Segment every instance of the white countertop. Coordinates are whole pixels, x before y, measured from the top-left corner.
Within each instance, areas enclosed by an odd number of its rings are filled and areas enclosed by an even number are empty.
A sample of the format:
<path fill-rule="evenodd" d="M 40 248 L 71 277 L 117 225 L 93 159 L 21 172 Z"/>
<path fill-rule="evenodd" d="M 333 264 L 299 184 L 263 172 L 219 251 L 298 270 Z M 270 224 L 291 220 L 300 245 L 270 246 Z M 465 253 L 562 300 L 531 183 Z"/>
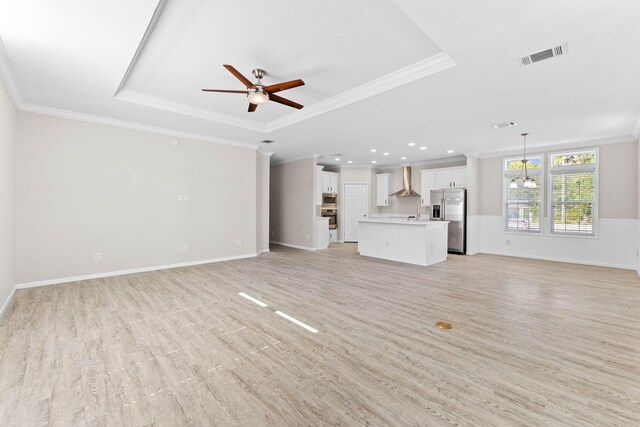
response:
<path fill-rule="evenodd" d="M 368 219 L 360 219 L 359 222 L 372 223 L 394 224 L 409 225 L 427 226 L 432 225 L 444 224 L 448 224 L 450 221 L 443 221 L 435 220 L 437 221 L 425 220 L 410 220 L 399 218 L 370 218 Z"/>

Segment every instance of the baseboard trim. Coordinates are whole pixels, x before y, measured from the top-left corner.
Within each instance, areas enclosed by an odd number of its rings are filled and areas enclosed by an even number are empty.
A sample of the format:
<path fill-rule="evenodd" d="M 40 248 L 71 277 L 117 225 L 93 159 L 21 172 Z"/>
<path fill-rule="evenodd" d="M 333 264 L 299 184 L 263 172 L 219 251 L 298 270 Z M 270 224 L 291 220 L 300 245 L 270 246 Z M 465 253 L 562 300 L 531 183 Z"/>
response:
<path fill-rule="evenodd" d="M 1 319 L 12 300 L 14 295 L 17 288 L 17 286 L 14 286 L 11 291 L 9 295 L 0 309 L 0 319 Z"/>
<path fill-rule="evenodd" d="M 261 255 L 259 254 L 270 252 L 270 249 L 266 248 L 267 249 L 263 249 L 256 253 L 258 254 L 255 255 Z"/>
<path fill-rule="evenodd" d="M 589 262 L 585 261 L 566 259 L 560 259 L 551 257 L 547 257 L 533 256 L 509 253 L 496 251 L 497 252 L 490 252 L 482 251 L 475 254 L 485 254 L 492 255 L 505 256 L 517 258 L 538 260 L 572 264 L 585 265 L 600 267 L 604 267 L 628 270 L 633 270 L 637 269 L 634 267 L 623 265 L 608 263 Z"/>
<path fill-rule="evenodd" d="M 213 263 L 250 258 L 255 257 L 259 254 L 249 254 L 203 260 L 192 261 L 166 265 L 154 266 L 107 272 L 91 274 L 87 275 L 70 277 L 23 283 L 17 284 L 15 288 L 21 289 L 60 284 L 79 281 L 101 278 L 118 276 L 145 272 L 192 266 Z"/>
<path fill-rule="evenodd" d="M 316 251 L 317 249 L 315 248 L 302 246 L 296 245 L 280 242 L 274 241 L 270 241 L 270 244 L 274 244 L 292 248 L 297 249 L 312 251 Z"/>

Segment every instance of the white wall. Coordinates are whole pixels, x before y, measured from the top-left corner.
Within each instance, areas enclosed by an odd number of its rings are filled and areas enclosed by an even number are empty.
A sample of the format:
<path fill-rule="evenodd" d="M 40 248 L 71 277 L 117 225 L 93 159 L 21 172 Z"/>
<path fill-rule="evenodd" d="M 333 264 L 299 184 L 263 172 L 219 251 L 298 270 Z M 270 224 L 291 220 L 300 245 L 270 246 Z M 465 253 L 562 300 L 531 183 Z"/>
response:
<path fill-rule="evenodd" d="M 479 204 L 476 215 L 469 215 L 469 228 L 477 231 L 474 251 L 487 253 L 617 267 L 630 269 L 637 268 L 637 253 L 639 249 L 639 209 L 638 193 L 640 185 L 638 177 L 638 142 L 604 145 L 600 147 L 599 184 L 599 226 L 597 237 L 554 236 L 548 234 L 548 209 L 546 197 L 546 184 L 543 189 L 544 215 L 541 222 L 544 232 L 539 235 L 524 233 L 505 232 L 502 214 L 502 158 L 488 158 L 478 160 Z"/>
<path fill-rule="evenodd" d="M 16 208 L 15 201 L 15 173 L 16 169 L 15 154 L 15 119 L 16 111 L 4 85 L 0 79 L 0 314 L 5 310 L 16 282 L 15 271 Z"/>
<path fill-rule="evenodd" d="M 315 214 L 316 210 L 314 196 L 314 181 L 316 162 L 313 158 L 300 160 L 271 166 L 270 177 L 270 241 L 291 246 L 310 249 L 314 248 L 314 236 Z"/>
<path fill-rule="evenodd" d="M 20 112 L 17 118 L 16 138 L 17 178 L 17 280 L 20 284 L 118 271 L 232 257 L 254 255 L 256 248 L 256 155 L 255 150 L 182 139 L 175 147 L 171 137 L 78 121 Z M 188 245 L 188 252 L 177 252 L 177 246 Z M 178 201 L 178 194 L 188 194 L 188 201 Z M 94 252 L 101 252 L 101 261 L 94 261 Z"/>
<path fill-rule="evenodd" d="M 256 252 L 259 253 L 269 250 L 269 197 L 270 175 L 270 157 L 272 153 L 264 153 L 258 150 L 256 153 Z"/>

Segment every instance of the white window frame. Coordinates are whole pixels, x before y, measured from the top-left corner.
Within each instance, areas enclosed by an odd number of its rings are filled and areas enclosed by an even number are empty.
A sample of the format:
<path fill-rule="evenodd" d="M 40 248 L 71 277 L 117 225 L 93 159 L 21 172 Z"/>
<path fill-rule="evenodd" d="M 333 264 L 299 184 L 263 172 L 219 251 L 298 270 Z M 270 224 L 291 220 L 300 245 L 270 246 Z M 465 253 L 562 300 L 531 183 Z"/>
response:
<path fill-rule="evenodd" d="M 507 206 L 507 180 L 517 177 L 521 170 L 507 171 L 506 166 L 508 161 L 521 161 L 522 157 L 507 157 L 503 158 L 501 163 L 502 189 L 502 212 L 503 228 L 505 233 L 521 234 L 537 236 L 542 236 L 544 227 L 545 199 L 544 195 L 545 181 L 545 156 L 544 153 L 532 154 L 527 156 L 530 161 L 533 158 L 539 158 L 541 163 L 541 167 L 532 169 L 528 168 L 529 175 L 536 178 L 540 191 L 539 223 L 540 225 L 538 230 L 508 229 Z"/>
<path fill-rule="evenodd" d="M 548 154 L 548 159 L 549 169 L 548 173 L 549 177 L 547 186 L 548 210 L 547 214 L 549 219 L 548 231 L 552 237 L 556 237 L 594 239 L 598 239 L 599 223 L 599 172 L 600 156 L 599 147 L 593 147 L 589 148 L 574 149 L 554 152 Z M 566 172 L 576 173 L 583 172 L 594 172 L 594 198 L 592 210 L 592 233 L 571 233 L 554 231 L 553 208 L 553 175 Z M 595 163 L 591 164 L 573 165 L 553 166 L 553 157 L 561 155 L 577 154 L 590 151 L 595 152 Z"/>

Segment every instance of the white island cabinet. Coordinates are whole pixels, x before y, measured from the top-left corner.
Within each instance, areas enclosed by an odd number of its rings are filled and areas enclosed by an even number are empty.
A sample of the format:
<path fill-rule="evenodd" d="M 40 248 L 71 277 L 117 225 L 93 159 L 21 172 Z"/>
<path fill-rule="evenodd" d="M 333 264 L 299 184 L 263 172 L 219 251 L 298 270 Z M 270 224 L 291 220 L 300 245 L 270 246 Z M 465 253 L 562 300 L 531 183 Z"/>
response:
<path fill-rule="evenodd" d="M 425 266 L 426 266 L 447 260 L 448 234 L 448 221 L 419 221 L 394 218 L 395 219 L 360 219 L 358 234 L 358 250 L 360 255 Z"/>

